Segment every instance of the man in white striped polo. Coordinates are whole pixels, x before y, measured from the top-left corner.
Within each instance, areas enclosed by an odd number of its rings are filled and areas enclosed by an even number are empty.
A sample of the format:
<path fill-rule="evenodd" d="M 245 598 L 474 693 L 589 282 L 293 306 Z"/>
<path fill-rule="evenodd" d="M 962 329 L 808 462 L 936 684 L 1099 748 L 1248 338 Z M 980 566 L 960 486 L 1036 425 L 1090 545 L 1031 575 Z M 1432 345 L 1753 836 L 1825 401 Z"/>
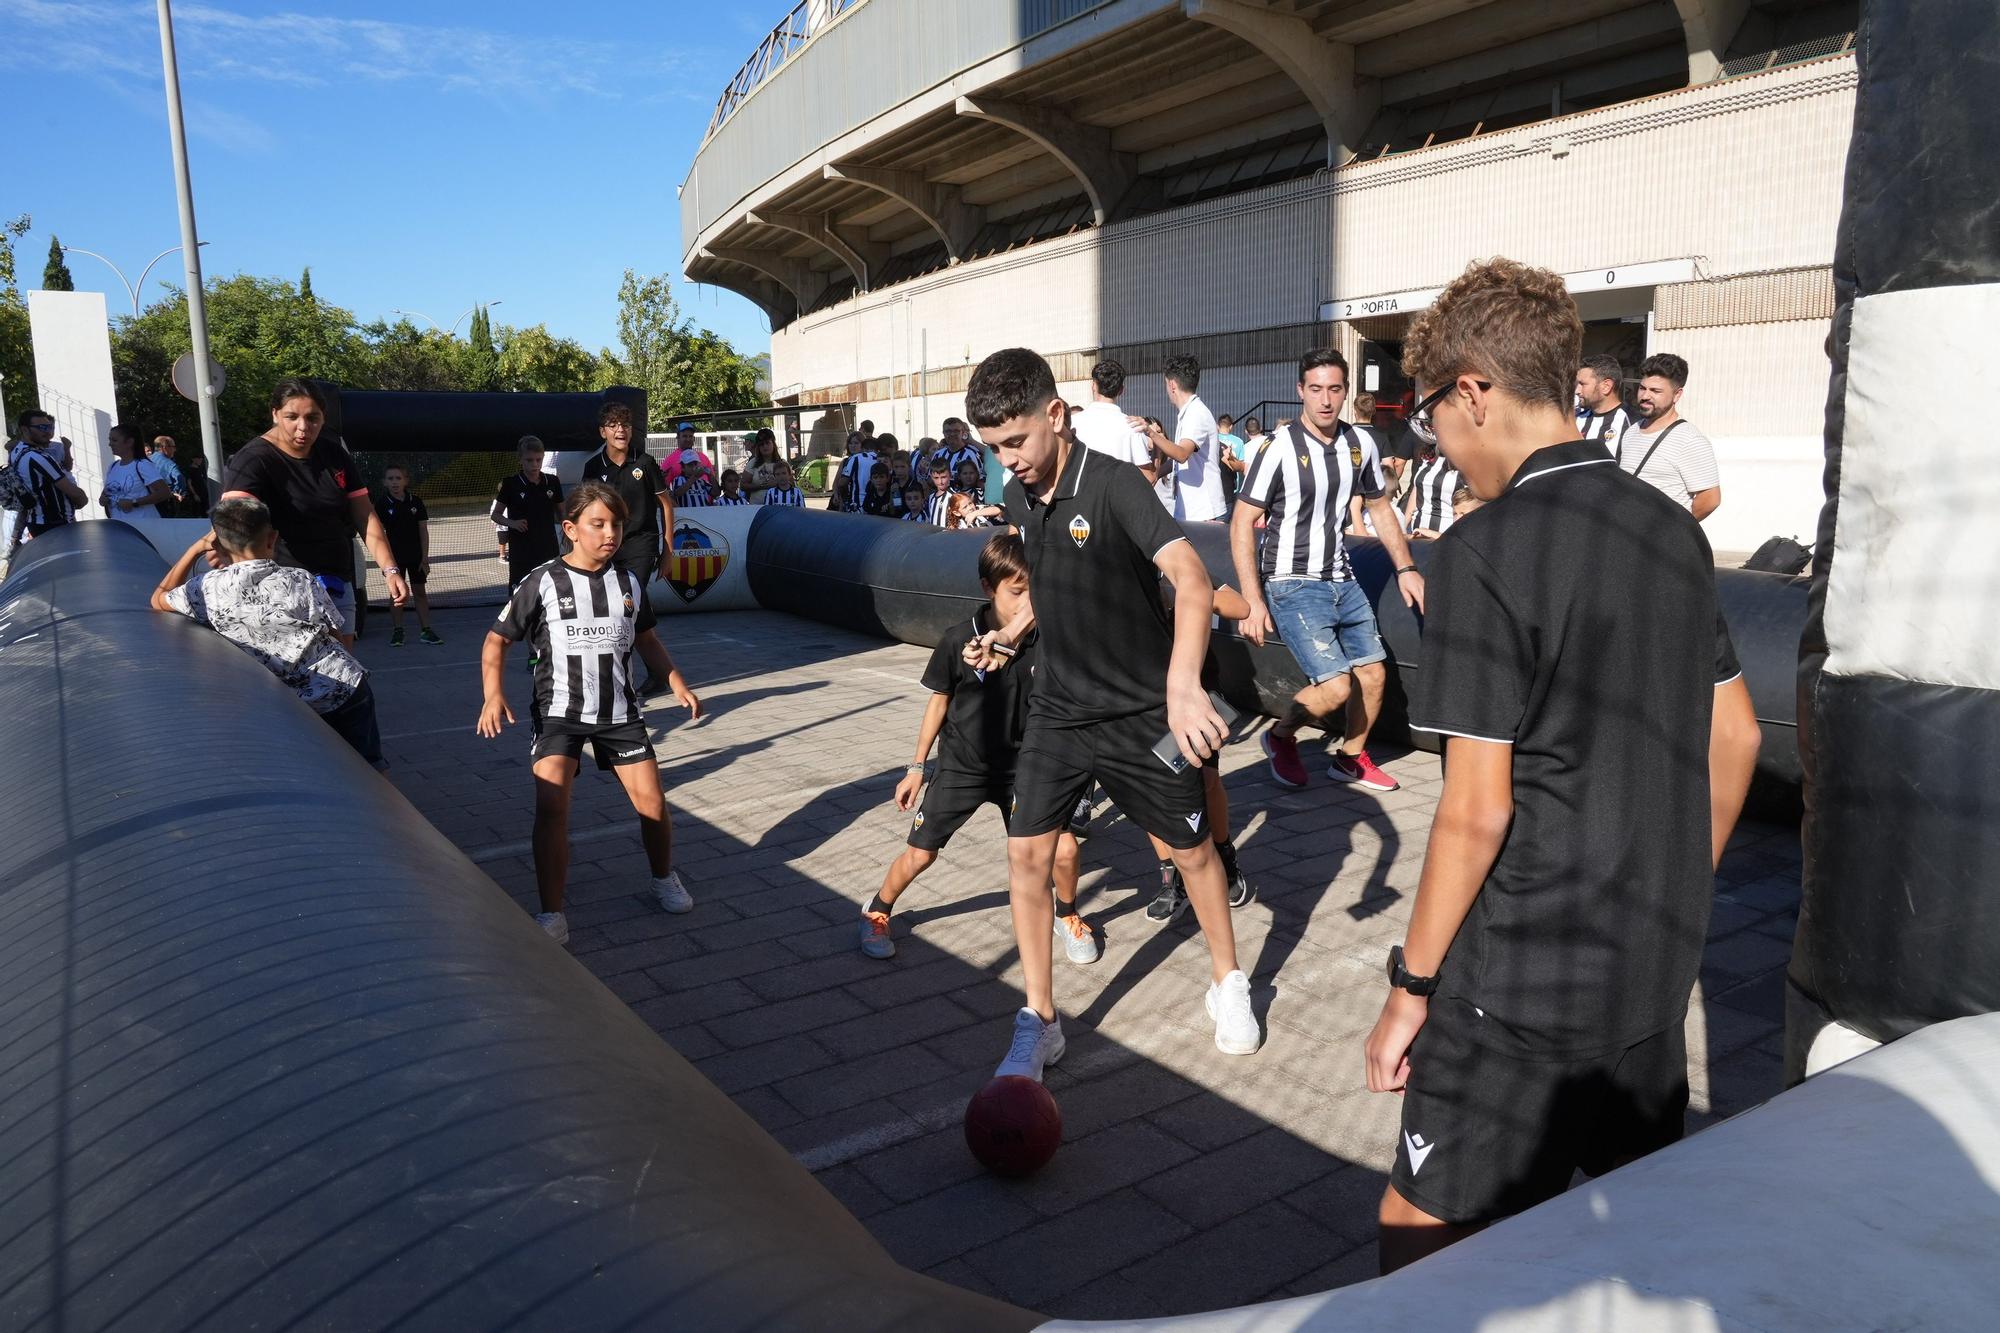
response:
<path fill-rule="evenodd" d="M 1383 480 L 1382 466 L 1373 437 L 1340 421 L 1348 387 L 1348 365 L 1338 350 L 1323 348 L 1306 353 L 1299 364 L 1300 419 L 1266 440 L 1253 454 L 1230 526 L 1232 554 L 1239 584 L 1251 609 L 1241 632 L 1256 645 L 1275 629 L 1299 662 L 1310 683 L 1295 696 L 1288 714 L 1262 738 L 1275 781 L 1300 788 L 1309 781 L 1295 741 L 1298 729 L 1309 724 L 1332 731 L 1357 730 L 1336 745 L 1327 776 L 1378 791 L 1394 791 L 1401 785 L 1375 765 L 1366 750 L 1367 734 L 1378 714 L 1386 681 L 1385 653 L 1368 596 L 1355 580 L 1342 535 L 1351 496 L 1360 495 L 1396 571 L 1398 588 L 1406 603 L 1422 611 L 1423 585 Z M 1358 728 L 1345 726 L 1346 702 L 1357 687 L 1362 705 Z M 1260 555 L 1256 523 L 1266 519 Z"/>

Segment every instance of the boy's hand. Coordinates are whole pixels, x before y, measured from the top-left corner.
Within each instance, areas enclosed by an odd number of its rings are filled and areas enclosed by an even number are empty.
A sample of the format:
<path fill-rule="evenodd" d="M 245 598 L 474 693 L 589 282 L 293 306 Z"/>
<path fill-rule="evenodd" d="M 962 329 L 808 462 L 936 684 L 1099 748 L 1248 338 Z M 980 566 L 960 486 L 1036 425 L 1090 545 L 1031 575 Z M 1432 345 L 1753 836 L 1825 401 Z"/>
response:
<path fill-rule="evenodd" d="M 1371 1092 L 1404 1092 L 1410 1072 L 1409 1051 L 1428 1014 L 1428 1000 L 1399 989 L 1392 989 L 1376 1025 L 1365 1043 L 1364 1051 L 1367 1086 Z"/>
<path fill-rule="evenodd" d="M 670 672 L 668 678 L 669 687 L 678 704 L 690 711 L 690 721 L 698 721 L 702 716 L 701 706 L 697 697 L 688 685 L 678 669 Z"/>
<path fill-rule="evenodd" d="M 504 725 L 514 724 L 516 720 L 503 696 L 497 694 L 486 698 L 476 728 L 477 735 L 490 739 L 498 737 Z"/>
<path fill-rule="evenodd" d="M 508 525 L 512 530 L 526 533 L 529 529 L 529 525 L 526 520 L 520 519 L 510 519 Z"/>
<path fill-rule="evenodd" d="M 916 807 L 924 779 L 924 774 L 921 768 L 912 767 L 897 784 L 894 795 L 894 803 L 898 810 L 907 813 Z"/>
<path fill-rule="evenodd" d="M 991 671 L 1000 669 L 1013 659 L 1011 653 L 998 651 L 1002 647 L 1011 648 L 1002 631 L 994 630 L 976 636 L 968 642 L 961 656 L 965 663 L 977 671 Z"/>
<path fill-rule="evenodd" d="M 1256 646 L 1263 647 L 1268 636 L 1277 632 L 1267 604 L 1261 597 L 1250 601 L 1250 614 L 1239 622 L 1241 636 Z"/>
<path fill-rule="evenodd" d="M 1198 682 L 1177 682 L 1170 679 L 1167 698 L 1169 726 L 1183 756 L 1191 764 L 1198 765 L 1220 749 L 1227 738 L 1227 728 Z"/>

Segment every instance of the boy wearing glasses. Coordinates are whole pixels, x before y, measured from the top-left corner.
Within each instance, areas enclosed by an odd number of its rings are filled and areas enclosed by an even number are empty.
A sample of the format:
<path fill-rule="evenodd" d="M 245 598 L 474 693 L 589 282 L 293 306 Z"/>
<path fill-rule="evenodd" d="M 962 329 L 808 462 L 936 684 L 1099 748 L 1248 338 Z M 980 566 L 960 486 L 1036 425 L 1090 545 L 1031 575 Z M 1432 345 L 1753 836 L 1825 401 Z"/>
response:
<path fill-rule="evenodd" d="M 1424 587 L 1383 481 L 1382 465 L 1372 436 L 1339 420 L 1347 393 L 1347 362 L 1337 350 L 1322 347 L 1306 354 L 1299 363 L 1300 418 L 1267 439 L 1253 453 L 1230 523 L 1232 558 L 1250 613 L 1242 623 L 1242 636 L 1260 647 L 1269 633 L 1277 631 L 1309 679 L 1283 718 L 1261 738 L 1273 777 L 1281 785 L 1301 789 L 1309 781 L 1295 737 L 1308 724 L 1345 734 L 1330 757 L 1328 777 L 1386 793 L 1401 785 L 1377 767 L 1364 748 L 1386 687 L 1386 655 L 1369 597 L 1355 578 L 1343 537 L 1351 497 L 1360 496 L 1396 572 L 1397 587 L 1406 604 L 1423 611 Z M 1358 692 L 1362 707 L 1350 723 L 1349 697 Z"/>

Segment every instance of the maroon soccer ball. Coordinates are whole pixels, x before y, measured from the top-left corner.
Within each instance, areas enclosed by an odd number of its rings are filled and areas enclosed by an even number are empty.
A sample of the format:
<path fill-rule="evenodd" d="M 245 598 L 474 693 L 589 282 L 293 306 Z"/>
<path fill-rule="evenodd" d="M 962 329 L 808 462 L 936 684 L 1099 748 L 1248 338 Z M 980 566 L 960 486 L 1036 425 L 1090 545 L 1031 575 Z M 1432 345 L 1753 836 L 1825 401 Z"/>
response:
<path fill-rule="evenodd" d="M 993 1078 L 971 1099 L 966 1111 L 964 1126 L 967 1143 L 975 1158 L 994 1173 L 1009 1177 L 1026 1177 L 1045 1165 L 1055 1153 L 1062 1139 L 1061 1113 L 1054 1099 L 1040 1081 L 1023 1076 L 1012 1075 Z"/>

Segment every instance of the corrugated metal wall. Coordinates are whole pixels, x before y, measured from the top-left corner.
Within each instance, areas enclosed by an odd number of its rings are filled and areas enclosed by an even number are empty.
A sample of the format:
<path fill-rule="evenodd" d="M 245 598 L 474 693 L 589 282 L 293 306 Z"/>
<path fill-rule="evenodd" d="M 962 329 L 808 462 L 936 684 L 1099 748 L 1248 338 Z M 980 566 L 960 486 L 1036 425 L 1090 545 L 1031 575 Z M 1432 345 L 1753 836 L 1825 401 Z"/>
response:
<path fill-rule="evenodd" d="M 1663 258 L 1700 258 L 1707 273 L 1719 275 L 1827 264 L 1832 254 L 1857 77 L 1851 56 L 1711 85 L 1347 168 L 1340 173 L 1335 202 L 1335 297 L 1357 297 L 1443 284 L 1473 259 L 1500 253 L 1565 273 Z"/>
<path fill-rule="evenodd" d="M 1762 274 L 1749 274 L 1703 282 L 1673 284 L 1659 288 L 1655 295 L 1654 328 L 1659 331 L 1727 325 L 1804 320 L 1831 321 L 1835 300 L 1831 266 L 1816 266 Z"/>
<path fill-rule="evenodd" d="M 848 131 L 865 124 L 916 95 L 1059 24 L 1103 6 L 1110 0 L 869 0 L 819 34 L 744 101 L 699 152 L 680 195 L 682 234 L 684 245 L 764 183 Z"/>

